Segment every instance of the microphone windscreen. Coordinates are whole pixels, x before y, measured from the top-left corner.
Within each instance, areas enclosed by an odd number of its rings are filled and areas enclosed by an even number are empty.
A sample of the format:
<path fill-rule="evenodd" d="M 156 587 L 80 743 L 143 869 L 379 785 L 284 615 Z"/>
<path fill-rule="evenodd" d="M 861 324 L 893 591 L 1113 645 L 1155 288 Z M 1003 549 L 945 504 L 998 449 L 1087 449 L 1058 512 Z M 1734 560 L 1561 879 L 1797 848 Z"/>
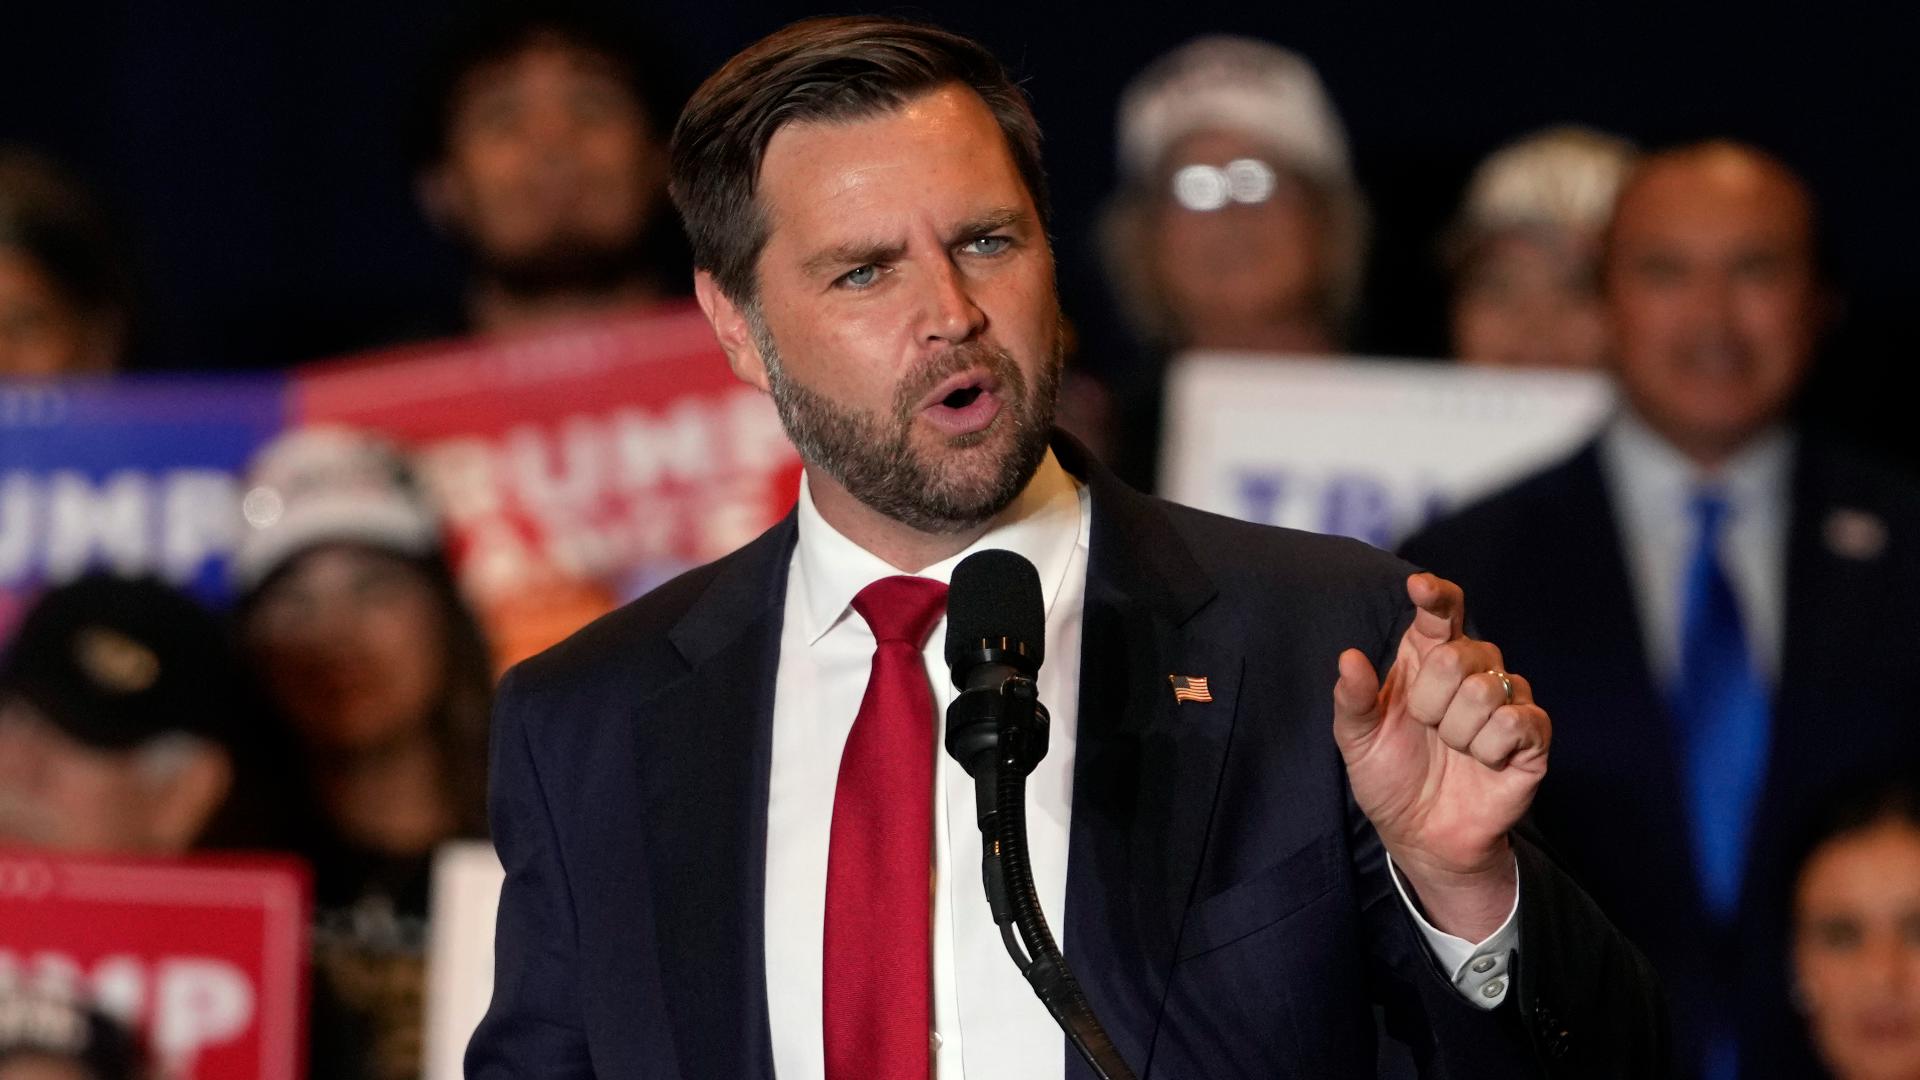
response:
<path fill-rule="evenodd" d="M 955 569 L 949 584 L 945 654 L 950 669 L 967 653 L 980 648 L 982 642 L 1007 639 L 1009 651 L 1019 651 L 1019 643 L 1037 671 L 1044 654 L 1045 612 L 1038 572 L 1026 558 L 1005 549 L 986 549 L 964 559 Z"/>

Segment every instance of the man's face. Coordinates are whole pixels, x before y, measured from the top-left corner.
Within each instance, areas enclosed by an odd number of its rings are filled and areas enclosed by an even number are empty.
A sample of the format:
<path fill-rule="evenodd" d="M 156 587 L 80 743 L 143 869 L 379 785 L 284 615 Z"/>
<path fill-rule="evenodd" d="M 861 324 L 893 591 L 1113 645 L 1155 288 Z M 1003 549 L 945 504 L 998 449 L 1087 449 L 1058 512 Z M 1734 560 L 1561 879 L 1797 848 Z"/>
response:
<path fill-rule="evenodd" d="M 0 698 L 0 844 L 101 852 L 140 852 L 152 849 L 151 834 L 145 823 L 153 794 L 137 753 L 98 749 L 71 738 L 24 699 L 9 695 Z"/>
<path fill-rule="evenodd" d="M 975 92 L 956 86 L 930 92 L 889 113 L 850 122 L 793 124 L 776 132 L 766 151 L 757 189 L 770 231 L 758 265 L 758 302 L 742 314 L 751 331 L 745 341 L 726 342 L 737 371 L 772 394 L 816 484 L 833 483 L 885 516 L 927 533 L 957 532 L 986 522 L 1018 494 L 1045 453 L 1061 359 L 1061 325 L 1050 250 L 1038 212 L 991 112 Z"/>
<path fill-rule="evenodd" d="M 515 291 L 540 291 L 618 272 L 657 210 L 665 183 L 665 160 L 641 106 L 614 65 L 599 54 L 555 38 L 541 38 L 508 58 L 476 69 L 460 84 L 450 119 L 447 155 L 428 180 L 432 200 L 489 271 Z"/>
<path fill-rule="evenodd" d="M 1606 269 L 1607 296 L 1624 393 L 1649 425 L 1692 456 L 1712 462 L 1733 452 L 1784 413 L 1810 362 L 1817 331 L 1818 290 L 1813 264 L 1811 207 L 1800 185 L 1776 166 L 1736 147 L 1716 147 L 1651 162 L 1623 195 L 1616 212 Z"/>

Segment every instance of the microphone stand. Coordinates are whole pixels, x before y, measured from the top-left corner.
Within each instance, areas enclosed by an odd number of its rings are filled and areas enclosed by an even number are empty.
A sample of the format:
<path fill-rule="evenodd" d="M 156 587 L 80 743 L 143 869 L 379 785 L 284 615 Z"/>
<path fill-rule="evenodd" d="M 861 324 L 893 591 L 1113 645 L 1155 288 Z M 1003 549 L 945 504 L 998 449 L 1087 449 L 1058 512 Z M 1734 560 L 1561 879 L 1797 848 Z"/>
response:
<path fill-rule="evenodd" d="M 989 905 L 1009 955 L 1078 1052 L 1101 1080 L 1134 1080 L 1134 1076 L 1098 1020 L 1047 925 L 1036 891 L 1028 850 L 1025 803 L 1027 777 L 1048 750 L 1049 717 L 1032 678 L 1014 672 L 1000 682 L 964 688 L 948 708 L 945 746 L 975 781 L 978 826 L 983 840 L 982 874 Z M 991 663 L 997 650 L 987 649 L 977 656 Z"/>

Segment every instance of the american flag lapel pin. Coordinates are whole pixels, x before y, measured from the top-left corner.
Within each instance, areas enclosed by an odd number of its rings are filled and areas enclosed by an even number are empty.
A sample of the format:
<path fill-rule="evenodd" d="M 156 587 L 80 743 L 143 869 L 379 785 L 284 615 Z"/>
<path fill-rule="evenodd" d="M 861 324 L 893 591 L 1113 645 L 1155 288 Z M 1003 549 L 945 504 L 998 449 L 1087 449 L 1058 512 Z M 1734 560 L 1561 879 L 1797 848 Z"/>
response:
<path fill-rule="evenodd" d="M 1207 703 L 1212 701 L 1207 676 L 1168 675 L 1176 702 L 1194 702 Z"/>

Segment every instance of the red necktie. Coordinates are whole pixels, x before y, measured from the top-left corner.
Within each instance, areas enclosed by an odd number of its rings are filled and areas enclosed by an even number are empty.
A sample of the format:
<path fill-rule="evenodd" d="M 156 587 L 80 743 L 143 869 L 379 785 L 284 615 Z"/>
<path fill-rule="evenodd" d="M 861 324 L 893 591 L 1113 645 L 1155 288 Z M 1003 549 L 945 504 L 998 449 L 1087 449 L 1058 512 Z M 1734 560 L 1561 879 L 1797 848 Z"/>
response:
<path fill-rule="evenodd" d="M 876 642 L 869 681 L 841 760 L 832 818 L 824 930 L 823 1027 L 827 1080 L 928 1080 L 931 1061 L 931 859 L 935 733 L 934 703 L 920 649 L 944 612 L 947 586 L 932 580 L 898 575 L 871 583 L 851 603 L 873 630 Z"/>

